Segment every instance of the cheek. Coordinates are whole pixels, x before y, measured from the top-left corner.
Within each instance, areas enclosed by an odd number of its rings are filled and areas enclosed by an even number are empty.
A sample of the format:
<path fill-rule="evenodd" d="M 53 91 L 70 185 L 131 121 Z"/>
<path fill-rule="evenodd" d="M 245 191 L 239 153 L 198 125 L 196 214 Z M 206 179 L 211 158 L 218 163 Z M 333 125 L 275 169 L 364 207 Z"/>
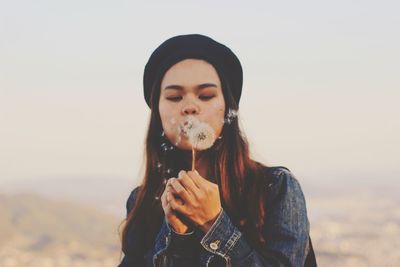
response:
<path fill-rule="evenodd" d="M 217 129 L 222 128 L 224 120 L 225 109 L 225 105 L 223 101 L 221 102 L 216 102 L 213 106 L 212 113 L 212 119 L 214 128 Z"/>
<path fill-rule="evenodd" d="M 213 104 L 213 109 L 216 115 L 217 113 L 219 117 L 224 116 L 225 108 L 225 103 L 223 99 L 223 98 Z"/>
<path fill-rule="evenodd" d="M 160 102 L 159 108 L 160 116 L 163 128 L 168 137 L 176 134 L 178 125 L 177 119 L 177 114 L 174 113 L 175 109 L 165 104 Z"/>

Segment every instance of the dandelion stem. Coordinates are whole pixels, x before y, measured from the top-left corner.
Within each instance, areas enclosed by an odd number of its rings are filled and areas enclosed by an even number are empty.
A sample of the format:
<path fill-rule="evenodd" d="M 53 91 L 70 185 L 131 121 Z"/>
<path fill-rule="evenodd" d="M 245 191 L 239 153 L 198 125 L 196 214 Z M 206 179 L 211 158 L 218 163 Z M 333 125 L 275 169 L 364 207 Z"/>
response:
<path fill-rule="evenodd" d="M 196 170 L 195 169 L 195 149 L 192 145 L 192 171 Z"/>

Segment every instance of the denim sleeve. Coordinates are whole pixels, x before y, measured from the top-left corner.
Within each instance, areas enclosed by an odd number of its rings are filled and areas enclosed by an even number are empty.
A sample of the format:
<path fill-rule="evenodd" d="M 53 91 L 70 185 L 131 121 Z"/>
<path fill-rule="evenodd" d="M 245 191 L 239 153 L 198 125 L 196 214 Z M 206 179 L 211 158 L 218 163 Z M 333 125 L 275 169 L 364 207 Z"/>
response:
<path fill-rule="evenodd" d="M 304 196 L 300 186 L 297 180 L 291 172 L 280 168 L 279 171 L 275 174 L 273 183 L 266 184 L 266 189 L 270 196 L 267 206 L 269 209 L 266 214 L 265 223 L 263 231 L 266 241 L 266 245 L 262 251 L 257 251 L 253 248 L 239 229 L 234 225 L 225 211 L 222 211 L 212 226 L 202 239 L 200 244 L 208 251 L 224 258 L 228 266 L 235 267 L 267 267 L 271 266 L 276 267 L 284 266 L 299 267 L 303 266 L 307 254 L 308 248 L 309 222 L 308 221 Z"/>
<path fill-rule="evenodd" d="M 193 266 L 193 267 L 197 266 L 197 262 L 196 262 L 198 251 L 196 248 L 197 241 L 194 231 L 184 234 L 176 233 L 169 225 L 165 218 L 164 222 L 156 238 L 155 247 L 155 251 L 157 251 L 154 262 L 156 266 L 181 267 Z M 158 262 L 163 262 L 163 264 L 159 265 Z"/>
<path fill-rule="evenodd" d="M 181 234 L 178 233 L 173 230 L 168 223 L 167 224 L 171 238 L 171 241 L 168 249 L 170 253 L 171 254 L 180 257 L 193 257 L 196 251 L 195 249 L 195 245 L 197 242 L 195 237 L 194 230 L 190 231 L 189 233 Z"/>

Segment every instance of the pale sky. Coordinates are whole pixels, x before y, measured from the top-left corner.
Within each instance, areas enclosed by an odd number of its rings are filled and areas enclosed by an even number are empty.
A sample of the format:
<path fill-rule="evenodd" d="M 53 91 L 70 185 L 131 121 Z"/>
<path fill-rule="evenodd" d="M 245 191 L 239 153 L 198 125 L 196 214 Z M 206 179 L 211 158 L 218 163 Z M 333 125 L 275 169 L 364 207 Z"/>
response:
<path fill-rule="evenodd" d="M 178 34 L 201 33 L 209 36 L 231 48 L 241 60 L 244 71 L 244 83 L 240 107 L 240 120 L 249 139 L 254 157 L 268 164 L 286 166 L 303 179 L 319 179 L 321 175 L 370 174 L 377 179 L 400 174 L 400 106 L 400 21 L 398 1 L 231 1 L 140 1 L 10 1 L 0 0 L 0 181 L 65 177 L 108 177 L 114 179 L 137 179 L 143 153 L 143 142 L 149 114 L 142 92 L 142 78 L 144 65 L 153 50 L 166 39 Z"/>

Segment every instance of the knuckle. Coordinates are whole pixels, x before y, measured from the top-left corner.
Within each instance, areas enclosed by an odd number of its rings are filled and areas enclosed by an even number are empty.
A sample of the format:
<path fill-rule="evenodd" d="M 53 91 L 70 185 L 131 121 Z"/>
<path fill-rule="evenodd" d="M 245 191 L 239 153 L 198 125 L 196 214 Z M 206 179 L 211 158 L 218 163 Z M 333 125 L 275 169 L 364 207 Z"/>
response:
<path fill-rule="evenodd" d="M 205 199 L 205 193 L 204 192 L 200 192 L 198 195 L 198 199 L 201 201 Z"/>
<path fill-rule="evenodd" d="M 177 193 L 180 194 L 184 192 L 182 191 L 184 191 L 182 187 L 178 187 L 176 190 Z"/>

